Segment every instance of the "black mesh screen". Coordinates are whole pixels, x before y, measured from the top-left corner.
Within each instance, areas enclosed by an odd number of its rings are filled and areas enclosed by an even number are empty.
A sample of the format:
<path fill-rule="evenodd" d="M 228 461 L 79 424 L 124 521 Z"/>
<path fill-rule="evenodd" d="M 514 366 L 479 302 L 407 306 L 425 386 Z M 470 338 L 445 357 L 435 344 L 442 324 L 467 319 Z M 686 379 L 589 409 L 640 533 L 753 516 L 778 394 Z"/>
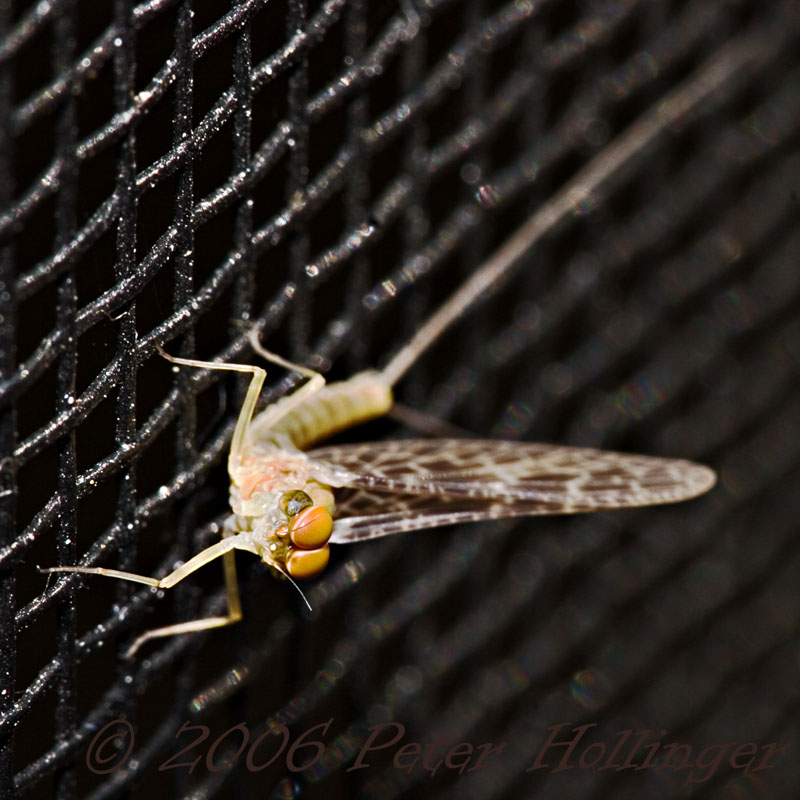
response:
<path fill-rule="evenodd" d="M 795 798 L 798 792 L 800 373 L 800 6 L 790 0 L 460 0 L 324 0 L 152 0 L 0 2 L 0 192 L 2 196 L 0 282 L 0 482 L 0 797 L 475 798 Z M 158 576 L 214 540 L 228 500 L 225 454 L 245 386 L 227 373 L 172 369 L 155 351 L 250 362 L 247 327 L 259 321 L 266 347 L 338 378 L 384 363 L 519 225 L 544 208 L 589 165 L 611 158 L 621 135 L 649 113 L 653 135 L 544 231 L 513 272 L 420 357 L 397 388 L 403 404 L 478 436 L 549 441 L 691 458 L 714 466 L 721 480 L 711 494 L 679 506 L 414 533 L 335 550 L 328 572 L 308 589 L 312 610 L 253 558 L 238 556 L 245 620 L 232 628 L 147 644 L 132 663 L 120 657 L 141 630 L 218 612 L 224 605 L 220 567 L 212 564 L 170 592 L 94 577 L 46 578 L 35 567 L 88 562 Z M 699 80 L 714 91 L 659 123 L 658 104 Z M 342 436 L 348 442 L 407 434 L 404 426 L 384 419 Z M 297 385 L 295 378 L 271 368 L 263 398 L 269 402 Z M 374 726 L 381 725 L 379 749 L 357 759 Z"/>

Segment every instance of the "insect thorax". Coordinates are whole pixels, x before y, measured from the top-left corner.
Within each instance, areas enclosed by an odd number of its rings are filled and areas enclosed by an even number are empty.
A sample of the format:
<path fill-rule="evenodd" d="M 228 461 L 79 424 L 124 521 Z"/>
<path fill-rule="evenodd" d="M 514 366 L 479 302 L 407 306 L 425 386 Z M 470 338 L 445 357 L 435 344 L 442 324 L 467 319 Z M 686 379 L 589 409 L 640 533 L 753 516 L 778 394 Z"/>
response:
<path fill-rule="evenodd" d="M 334 497 L 330 487 L 309 476 L 307 468 L 308 459 L 304 454 L 297 452 L 276 451 L 273 457 L 266 457 L 260 448 L 253 448 L 232 477 L 230 492 L 231 515 L 224 524 L 229 535 L 235 535 L 241 542 L 239 549 L 246 549 L 258 555 L 264 562 L 282 572 L 301 578 L 311 577 L 321 571 L 327 563 L 329 552 L 327 542 L 331 535 Z"/>

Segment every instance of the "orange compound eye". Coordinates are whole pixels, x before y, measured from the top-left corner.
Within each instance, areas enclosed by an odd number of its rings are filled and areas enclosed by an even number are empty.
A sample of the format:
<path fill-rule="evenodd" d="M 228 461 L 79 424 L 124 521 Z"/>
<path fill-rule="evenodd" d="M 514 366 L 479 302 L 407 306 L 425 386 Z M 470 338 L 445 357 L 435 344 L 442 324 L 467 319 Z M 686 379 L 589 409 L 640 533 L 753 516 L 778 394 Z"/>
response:
<path fill-rule="evenodd" d="M 312 550 L 296 550 L 291 552 L 286 562 L 286 570 L 292 578 L 303 580 L 315 577 L 323 571 L 328 563 L 330 555 L 330 547 L 326 544 L 324 547 Z"/>
<path fill-rule="evenodd" d="M 292 542 L 296 547 L 306 550 L 313 550 L 321 547 L 327 543 L 332 533 L 333 527 L 333 521 L 330 513 L 322 506 L 313 506 L 302 509 L 289 523 L 289 535 Z"/>

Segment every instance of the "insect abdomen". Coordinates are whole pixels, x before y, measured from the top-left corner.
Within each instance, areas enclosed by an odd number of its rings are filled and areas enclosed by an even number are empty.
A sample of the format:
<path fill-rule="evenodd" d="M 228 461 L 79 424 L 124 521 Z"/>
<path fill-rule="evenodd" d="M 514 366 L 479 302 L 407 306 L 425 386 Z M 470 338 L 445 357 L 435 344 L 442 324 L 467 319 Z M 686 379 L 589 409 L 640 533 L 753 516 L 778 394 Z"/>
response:
<path fill-rule="evenodd" d="M 316 442 L 340 430 L 384 414 L 391 408 L 393 401 L 391 387 L 380 372 L 370 371 L 357 374 L 347 381 L 328 384 L 292 409 L 272 427 L 269 433 L 287 435 L 298 449 L 304 449 Z"/>

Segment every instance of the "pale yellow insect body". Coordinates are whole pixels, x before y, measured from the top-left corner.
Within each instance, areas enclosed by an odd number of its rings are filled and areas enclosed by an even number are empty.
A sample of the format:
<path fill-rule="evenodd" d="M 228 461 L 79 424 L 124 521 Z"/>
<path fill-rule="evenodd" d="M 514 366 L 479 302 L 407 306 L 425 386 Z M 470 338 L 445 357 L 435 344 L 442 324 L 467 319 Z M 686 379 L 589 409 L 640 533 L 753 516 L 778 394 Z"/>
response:
<path fill-rule="evenodd" d="M 343 429 L 386 413 L 392 405 L 392 390 L 380 373 L 371 371 L 358 374 L 348 381 L 323 386 L 313 393 L 300 398 L 295 394 L 282 398 L 248 422 L 245 428 L 240 457 L 233 450 L 228 469 L 231 477 L 230 504 L 233 514 L 226 520 L 224 537 L 237 536 L 236 548 L 249 550 L 280 572 L 293 577 L 310 577 L 307 566 L 297 575 L 292 569 L 292 555 L 297 549 L 288 533 L 292 523 L 280 501 L 290 492 L 301 491 L 308 495 L 315 508 L 323 508 L 332 519 L 336 505 L 331 487 L 343 484 L 335 469 L 316 463 L 300 450 Z M 256 349 L 265 357 L 272 356 L 258 345 Z"/>

